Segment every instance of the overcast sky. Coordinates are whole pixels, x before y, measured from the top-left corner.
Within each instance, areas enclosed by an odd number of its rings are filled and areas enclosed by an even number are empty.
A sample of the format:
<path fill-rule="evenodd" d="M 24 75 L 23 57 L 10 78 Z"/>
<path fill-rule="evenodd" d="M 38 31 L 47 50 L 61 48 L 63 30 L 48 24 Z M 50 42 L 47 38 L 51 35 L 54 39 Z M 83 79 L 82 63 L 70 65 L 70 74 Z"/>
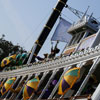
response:
<path fill-rule="evenodd" d="M 43 28 L 44 25 L 48 19 L 52 11 L 52 8 L 54 8 L 57 2 L 57 0 L 0 0 L 0 36 L 3 34 L 5 34 L 5 39 L 11 41 L 12 41 L 13 44 L 18 44 L 23 47 L 28 51 L 30 51 L 34 43 L 38 37 Z M 83 12 L 87 9 L 88 6 L 90 6 L 88 13 L 89 14 L 94 13 L 94 17 L 99 18 L 100 16 L 100 0 L 68 0 L 68 5 L 79 10 Z M 47 39 L 45 44 L 40 52 L 40 55 L 44 55 L 42 54 L 45 53 L 50 52 L 51 44 L 50 40 L 54 31 L 55 28 L 57 24 L 57 22 L 50 34 L 48 38 Z M 62 12 L 62 17 L 71 22 L 72 23 L 78 19 L 73 13 L 68 10 L 69 9 L 64 8 L 64 9 Z M 61 43 L 59 47 L 63 46 L 61 47 L 63 48 L 65 44 Z M 61 45 L 62 44 L 64 45 Z"/>

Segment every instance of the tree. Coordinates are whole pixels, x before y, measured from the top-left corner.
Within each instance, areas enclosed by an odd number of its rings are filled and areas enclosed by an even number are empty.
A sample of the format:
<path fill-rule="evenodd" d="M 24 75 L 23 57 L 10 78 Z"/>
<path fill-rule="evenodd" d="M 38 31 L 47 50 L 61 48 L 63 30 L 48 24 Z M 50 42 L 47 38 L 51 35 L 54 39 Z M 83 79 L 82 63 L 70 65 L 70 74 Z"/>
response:
<path fill-rule="evenodd" d="M 26 52 L 26 50 L 25 50 L 17 44 L 18 45 L 14 45 L 11 41 L 8 41 L 4 39 L 5 36 L 4 33 L 0 39 L 0 61 L 1 63 L 2 59 L 8 56 L 10 55 L 8 54 L 16 54 Z"/>

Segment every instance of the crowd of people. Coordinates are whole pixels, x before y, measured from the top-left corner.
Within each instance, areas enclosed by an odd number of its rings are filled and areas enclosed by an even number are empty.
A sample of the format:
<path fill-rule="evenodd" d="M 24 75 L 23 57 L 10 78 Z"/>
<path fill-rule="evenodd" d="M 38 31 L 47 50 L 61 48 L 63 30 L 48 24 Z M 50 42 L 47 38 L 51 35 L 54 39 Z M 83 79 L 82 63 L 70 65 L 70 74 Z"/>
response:
<path fill-rule="evenodd" d="M 42 61 L 48 58 L 50 58 L 50 59 L 55 57 L 57 53 L 58 54 L 60 52 L 60 48 L 59 50 L 57 46 L 58 45 L 58 41 L 53 49 L 53 44 L 51 48 L 51 53 L 50 54 L 46 53 L 44 54 L 44 58 L 43 58 L 39 56 L 36 57 L 36 59 L 39 59 L 37 60 Z"/>
<path fill-rule="evenodd" d="M 23 65 L 28 64 L 27 63 L 28 59 L 31 53 L 24 53 L 20 54 L 17 54 L 15 59 L 12 59 L 9 64 L 8 64 L 1 68 L 4 69 L 6 71 L 20 68 L 20 65 L 22 65 L 21 67 L 22 69 Z M 42 54 L 44 55 L 44 57 L 36 56 L 35 61 L 34 62 L 30 62 L 32 63 L 40 61 L 45 61 L 47 59 L 51 59 L 55 57 L 57 53 L 58 54 L 60 52 L 60 48 L 59 50 L 57 46 L 58 45 L 58 41 L 55 46 L 54 48 L 52 44 L 50 55 L 49 53 Z"/>

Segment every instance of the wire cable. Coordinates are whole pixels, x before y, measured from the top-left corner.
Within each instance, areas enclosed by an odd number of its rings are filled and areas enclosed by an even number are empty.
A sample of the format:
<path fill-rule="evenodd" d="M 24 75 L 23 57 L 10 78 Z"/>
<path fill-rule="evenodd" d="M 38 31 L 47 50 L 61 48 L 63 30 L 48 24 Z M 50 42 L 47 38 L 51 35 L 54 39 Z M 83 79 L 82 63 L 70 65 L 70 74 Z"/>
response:
<path fill-rule="evenodd" d="M 49 14 L 51 10 L 50 10 L 42 20 L 33 31 L 24 41 L 22 44 L 22 45 L 26 45 L 24 44 L 27 43 L 27 42 L 30 38 L 33 33 L 35 33 L 40 26 L 47 17 Z"/>

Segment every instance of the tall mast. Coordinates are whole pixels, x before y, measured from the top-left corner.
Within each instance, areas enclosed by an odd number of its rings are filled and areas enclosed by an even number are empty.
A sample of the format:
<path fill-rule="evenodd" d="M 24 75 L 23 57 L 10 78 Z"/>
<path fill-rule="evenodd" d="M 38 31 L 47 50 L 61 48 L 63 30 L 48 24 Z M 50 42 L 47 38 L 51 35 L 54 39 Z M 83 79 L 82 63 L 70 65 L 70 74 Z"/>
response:
<path fill-rule="evenodd" d="M 67 0 L 58 0 L 58 3 L 57 3 L 55 8 L 53 9 L 52 13 L 44 27 L 41 33 L 40 34 L 40 35 L 36 41 L 33 46 L 32 52 L 28 60 L 27 64 L 28 64 L 33 61 L 35 60 L 35 58 L 39 52 L 43 45 L 45 41 L 51 30 L 54 25 L 62 10 L 66 4 Z"/>

